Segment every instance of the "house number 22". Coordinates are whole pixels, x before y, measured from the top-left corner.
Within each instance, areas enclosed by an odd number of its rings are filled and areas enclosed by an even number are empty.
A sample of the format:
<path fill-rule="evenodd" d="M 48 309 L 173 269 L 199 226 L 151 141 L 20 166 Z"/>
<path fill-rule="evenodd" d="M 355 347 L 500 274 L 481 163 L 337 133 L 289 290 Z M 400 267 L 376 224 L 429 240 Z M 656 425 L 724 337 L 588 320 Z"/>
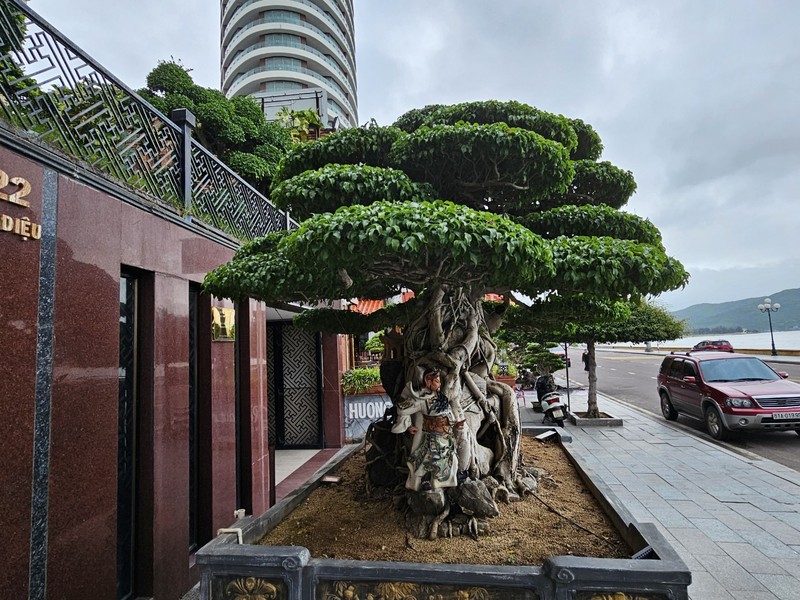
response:
<path fill-rule="evenodd" d="M 4 200 L 25 207 L 29 207 L 30 203 L 25 198 L 31 192 L 31 185 L 26 179 L 19 177 L 9 177 L 6 172 L 0 169 L 0 190 L 12 185 L 17 187 L 16 191 L 10 194 L 0 192 L 0 200 Z"/>

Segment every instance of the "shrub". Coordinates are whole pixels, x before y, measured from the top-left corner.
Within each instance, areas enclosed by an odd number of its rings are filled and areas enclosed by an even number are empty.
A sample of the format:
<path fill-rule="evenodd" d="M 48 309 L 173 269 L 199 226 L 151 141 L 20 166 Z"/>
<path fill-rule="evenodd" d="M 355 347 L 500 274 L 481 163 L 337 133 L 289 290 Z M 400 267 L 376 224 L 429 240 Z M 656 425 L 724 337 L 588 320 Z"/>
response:
<path fill-rule="evenodd" d="M 371 353 L 382 354 L 384 349 L 384 345 L 382 339 L 382 334 L 378 334 L 373 336 L 369 339 L 365 345 L 365 350 Z"/>
<path fill-rule="evenodd" d="M 355 395 L 365 391 L 371 387 L 381 384 L 380 371 L 378 367 L 370 367 L 368 368 L 357 368 L 349 370 L 343 373 L 342 378 L 342 387 L 345 395 Z"/>
<path fill-rule="evenodd" d="M 517 376 L 518 372 L 516 365 L 510 363 L 505 364 L 507 371 L 507 375 L 515 377 Z M 495 363 L 492 368 L 492 375 L 498 376 L 500 369 L 498 363 Z"/>

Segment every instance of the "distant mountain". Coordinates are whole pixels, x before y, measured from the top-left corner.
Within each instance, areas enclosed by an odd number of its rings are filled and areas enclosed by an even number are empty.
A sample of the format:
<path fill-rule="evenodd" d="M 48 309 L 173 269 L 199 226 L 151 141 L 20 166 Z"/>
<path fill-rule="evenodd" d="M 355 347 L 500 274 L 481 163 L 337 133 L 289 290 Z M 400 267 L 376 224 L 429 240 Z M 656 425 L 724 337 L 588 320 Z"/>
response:
<path fill-rule="evenodd" d="M 733 332 L 742 329 L 749 331 L 769 331 L 769 323 L 767 315 L 758 310 L 757 306 L 763 302 L 764 296 L 714 304 L 707 303 L 697 304 L 671 313 L 676 317 L 686 321 L 689 329 L 694 331 L 703 328 L 720 332 Z M 768 296 L 773 302 L 781 305 L 780 310 L 771 314 L 774 331 L 800 330 L 800 288 L 781 291 Z"/>

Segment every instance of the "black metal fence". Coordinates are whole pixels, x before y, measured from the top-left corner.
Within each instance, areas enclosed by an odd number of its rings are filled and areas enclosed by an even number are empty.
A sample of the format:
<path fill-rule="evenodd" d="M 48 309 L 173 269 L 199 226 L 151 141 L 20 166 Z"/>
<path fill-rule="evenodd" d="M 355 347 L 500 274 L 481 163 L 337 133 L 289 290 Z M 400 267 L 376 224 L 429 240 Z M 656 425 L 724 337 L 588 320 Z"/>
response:
<path fill-rule="evenodd" d="M 89 56 L 19 0 L 0 0 L 0 117 L 28 135 L 46 142 L 98 169 L 119 182 L 144 192 L 183 215 L 211 225 L 241 240 L 249 240 L 273 231 L 297 227 L 296 223 L 191 137 L 191 127 L 180 126 L 161 113 L 105 70 Z M 192 159 L 183 161 L 187 153 Z"/>

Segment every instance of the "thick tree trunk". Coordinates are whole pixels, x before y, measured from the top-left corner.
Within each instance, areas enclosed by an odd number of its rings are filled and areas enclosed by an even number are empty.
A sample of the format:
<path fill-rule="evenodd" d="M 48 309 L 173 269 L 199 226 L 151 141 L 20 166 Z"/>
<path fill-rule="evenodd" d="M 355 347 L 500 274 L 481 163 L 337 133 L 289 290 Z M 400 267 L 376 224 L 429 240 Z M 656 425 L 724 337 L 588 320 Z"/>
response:
<path fill-rule="evenodd" d="M 519 468 L 521 424 L 515 394 L 510 386 L 491 380 L 490 373 L 495 360 L 496 350 L 482 307 L 481 297 L 474 297 L 469 290 L 443 287 L 426 292 L 427 306 L 403 331 L 405 381 L 418 390 L 423 386 L 422 375 L 426 369 L 435 368 L 441 372 L 442 390 L 449 400 L 456 421 L 463 421 L 465 426 L 454 428 L 454 438 L 457 444 L 457 458 L 459 477 L 457 487 L 460 491 L 464 481 L 486 480 L 492 487 L 492 497 L 506 499 L 516 497 L 521 489 Z M 398 405 L 400 396 L 392 399 Z M 430 535 L 434 535 L 432 525 Z"/>
<path fill-rule="evenodd" d="M 587 343 L 588 360 L 589 364 L 588 379 L 588 408 L 586 418 L 600 418 L 600 414 L 597 402 L 597 382 L 596 369 L 595 346 L 595 342 L 592 340 Z"/>

